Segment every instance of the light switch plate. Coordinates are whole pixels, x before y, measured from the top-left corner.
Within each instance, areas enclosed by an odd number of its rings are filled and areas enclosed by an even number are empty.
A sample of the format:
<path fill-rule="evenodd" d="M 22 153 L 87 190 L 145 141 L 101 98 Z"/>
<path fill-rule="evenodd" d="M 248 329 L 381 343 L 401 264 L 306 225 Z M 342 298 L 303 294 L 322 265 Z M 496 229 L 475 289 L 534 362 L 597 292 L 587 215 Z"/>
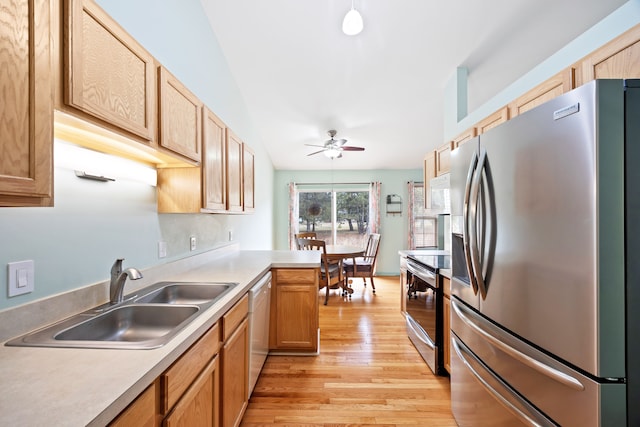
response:
<path fill-rule="evenodd" d="M 192 251 L 196 250 L 196 238 L 195 236 L 191 236 L 190 239 L 190 250 Z"/>
<path fill-rule="evenodd" d="M 8 287 L 8 297 L 12 297 L 32 292 L 34 291 L 34 261 L 32 260 L 8 263 L 8 281 L 7 279 Z"/>
<path fill-rule="evenodd" d="M 167 243 L 164 241 L 159 241 L 158 244 L 158 257 L 161 258 L 165 258 L 167 255 Z"/>

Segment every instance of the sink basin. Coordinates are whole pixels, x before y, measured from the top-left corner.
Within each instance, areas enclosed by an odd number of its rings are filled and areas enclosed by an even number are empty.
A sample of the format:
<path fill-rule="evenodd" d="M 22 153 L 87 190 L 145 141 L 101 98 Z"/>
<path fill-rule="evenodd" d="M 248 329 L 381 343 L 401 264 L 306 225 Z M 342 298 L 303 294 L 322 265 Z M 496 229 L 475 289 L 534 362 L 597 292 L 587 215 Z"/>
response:
<path fill-rule="evenodd" d="M 134 349 L 150 349 L 159 347 L 165 344 L 198 316 L 238 284 L 233 282 L 158 282 L 127 296 L 123 303 L 113 306 L 108 303 L 71 317 L 60 322 L 9 341 L 5 345 L 14 346 L 30 346 L 53 347 Z"/>
<path fill-rule="evenodd" d="M 232 286 L 232 284 L 224 283 L 196 283 L 180 282 L 178 283 L 169 283 L 137 299 L 136 303 L 185 304 L 206 305 L 227 292 Z"/>
<path fill-rule="evenodd" d="M 166 336 L 199 311 L 198 306 L 136 305 L 118 307 L 90 319 L 82 322 L 55 335 L 54 340 L 89 341 L 141 342 L 157 340 Z"/>

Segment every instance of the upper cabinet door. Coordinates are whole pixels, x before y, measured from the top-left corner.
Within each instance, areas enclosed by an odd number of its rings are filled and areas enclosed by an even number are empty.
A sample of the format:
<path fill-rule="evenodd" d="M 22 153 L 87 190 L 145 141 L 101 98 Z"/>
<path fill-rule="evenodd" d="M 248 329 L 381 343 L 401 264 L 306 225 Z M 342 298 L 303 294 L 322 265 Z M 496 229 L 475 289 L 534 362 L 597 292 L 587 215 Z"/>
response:
<path fill-rule="evenodd" d="M 225 141 L 226 127 L 222 121 L 206 107 L 204 107 L 203 117 L 203 170 L 202 174 L 203 194 L 204 199 L 202 207 L 207 210 L 222 211 L 226 210 L 226 145 Z"/>
<path fill-rule="evenodd" d="M 165 68 L 160 65 L 158 74 L 159 78 L 160 108 L 159 107 L 160 126 L 159 145 L 162 147 L 200 164 L 201 160 L 202 120 L 202 102 Z"/>
<path fill-rule="evenodd" d="M 228 128 L 226 133 L 227 145 L 227 211 L 232 212 L 242 212 L 243 208 L 242 197 L 243 193 L 242 178 L 242 154 L 243 142 Z"/>
<path fill-rule="evenodd" d="M 49 0 L 30 0 L 26 1 L 3 1 L 0 10 L 0 92 L 2 96 L 0 103 L 0 206 L 52 206 L 53 178 L 53 104 L 51 6 Z"/>
<path fill-rule="evenodd" d="M 255 155 L 252 149 L 245 144 L 243 144 L 243 210 L 246 212 L 253 212 L 255 208 Z"/>
<path fill-rule="evenodd" d="M 453 147 L 453 142 L 448 142 L 436 149 L 436 175 L 439 176 L 443 174 L 448 173 L 450 169 L 450 154 Z"/>
<path fill-rule="evenodd" d="M 583 61 L 582 68 L 582 83 L 586 83 L 594 79 L 636 79 L 640 78 L 640 26 L 636 26 L 630 30 L 608 43 L 591 54 Z"/>
<path fill-rule="evenodd" d="M 65 103 L 85 113 L 138 136 L 148 141 L 155 140 L 156 116 L 156 101 L 155 66 L 153 57 L 92 0 L 67 0 L 65 30 L 65 72 L 64 87 Z"/>

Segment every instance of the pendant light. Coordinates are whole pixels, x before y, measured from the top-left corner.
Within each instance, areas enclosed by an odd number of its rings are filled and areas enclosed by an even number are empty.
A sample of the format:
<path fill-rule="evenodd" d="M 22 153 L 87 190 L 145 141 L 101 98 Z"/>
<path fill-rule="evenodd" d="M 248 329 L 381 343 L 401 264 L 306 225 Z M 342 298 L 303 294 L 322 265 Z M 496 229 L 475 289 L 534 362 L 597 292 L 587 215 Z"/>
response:
<path fill-rule="evenodd" d="M 354 7 L 354 0 L 352 0 L 352 5 L 350 11 L 345 15 L 342 28 L 344 33 L 347 35 L 356 35 L 360 33 L 363 29 L 363 21 L 362 17 L 358 11 Z"/>

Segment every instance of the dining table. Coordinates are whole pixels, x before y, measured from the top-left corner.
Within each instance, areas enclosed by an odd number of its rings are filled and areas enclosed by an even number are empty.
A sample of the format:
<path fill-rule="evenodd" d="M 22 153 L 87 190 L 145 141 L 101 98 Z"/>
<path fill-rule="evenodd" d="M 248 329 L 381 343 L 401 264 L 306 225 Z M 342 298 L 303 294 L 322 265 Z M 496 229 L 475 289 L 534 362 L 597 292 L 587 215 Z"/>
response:
<path fill-rule="evenodd" d="M 329 262 L 337 262 L 340 266 L 340 279 L 342 284 L 343 294 L 348 294 L 350 296 L 353 292 L 353 288 L 349 287 L 346 281 L 346 277 L 343 277 L 342 261 L 345 259 L 359 257 L 364 255 L 365 249 L 361 247 L 349 245 L 331 244 L 325 245 L 326 255 Z"/>

